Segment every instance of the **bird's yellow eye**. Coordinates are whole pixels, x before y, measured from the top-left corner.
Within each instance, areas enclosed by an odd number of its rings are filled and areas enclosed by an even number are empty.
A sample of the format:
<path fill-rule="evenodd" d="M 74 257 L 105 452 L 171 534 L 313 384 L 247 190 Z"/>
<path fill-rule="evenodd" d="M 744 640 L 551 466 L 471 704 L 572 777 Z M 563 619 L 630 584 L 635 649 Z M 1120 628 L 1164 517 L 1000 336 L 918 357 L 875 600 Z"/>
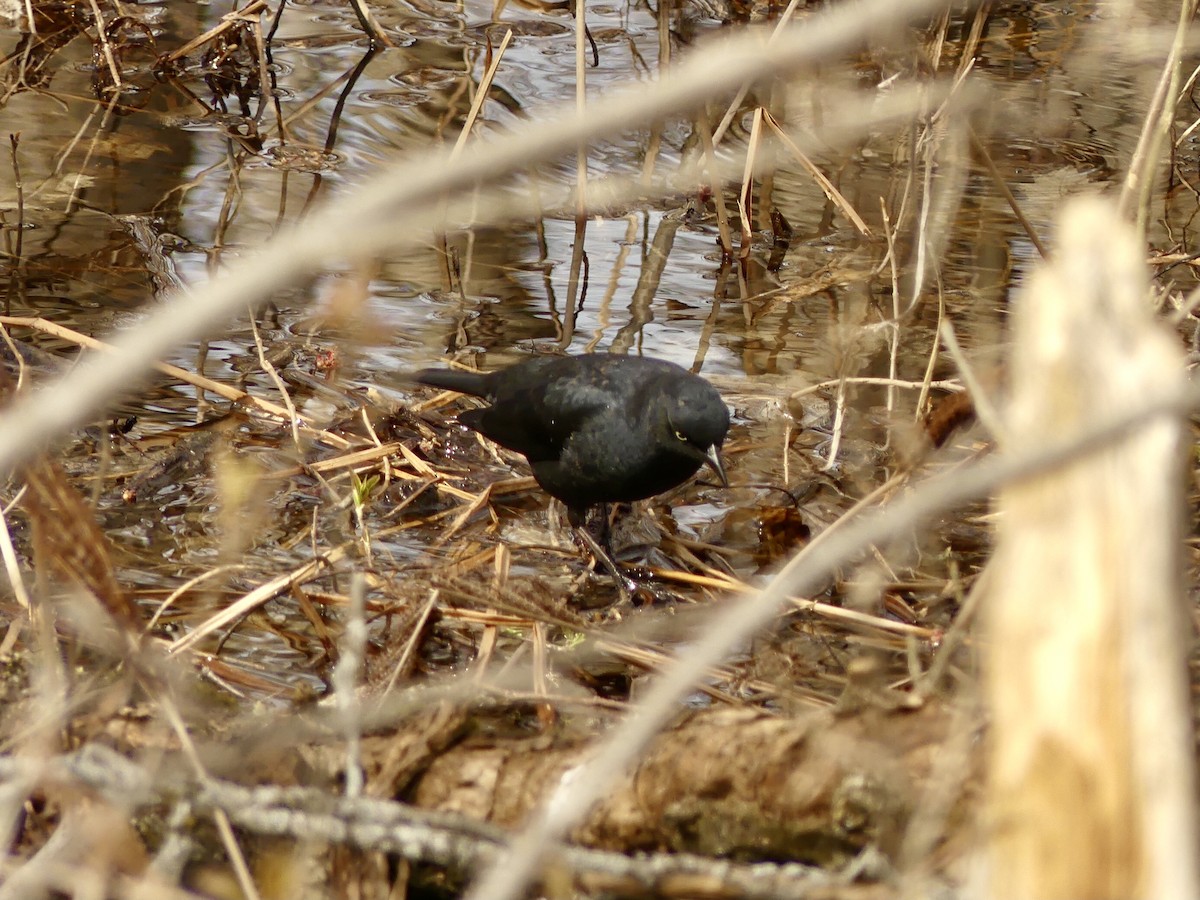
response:
<path fill-rule="evenodd" d="M 687 442 L 689 440 L 683 432 L 679 430 L 675 430 L 675 437 L 679 440 L 683 442 Z"/>

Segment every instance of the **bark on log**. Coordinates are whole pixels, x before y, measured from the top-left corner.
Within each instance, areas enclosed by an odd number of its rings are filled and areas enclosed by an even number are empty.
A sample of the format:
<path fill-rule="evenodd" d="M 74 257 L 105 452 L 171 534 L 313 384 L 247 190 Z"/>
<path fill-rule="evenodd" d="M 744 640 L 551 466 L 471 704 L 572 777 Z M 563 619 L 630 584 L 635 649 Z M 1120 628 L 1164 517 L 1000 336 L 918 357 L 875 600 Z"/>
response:
<path fill-rule="evenodd" d="M 739 860 L 799 861 L 833 868 L 845 864 L 868 845 L 890 856 L 898 847 L 917 797 L 922 793 L 950 720 L 936 703 L 921 709 L 898 713 L 868 710 L 847 717 L 819 711 L 794 719 L 777 718 L 754 711 L 722 710 L 700 713 L 659 736 L 633 774 L 619 784 L 571 839 L 586 846 L 612 850 L 673 850 Z M 535 748 L 528 742 L 509 741 L 486 747 L 456 747 L 434 760 L 410 794 L 412 802 L 422 808 L 454 813 L 508 827 L 518 825 L 590 751 L 590 744 Z"/>

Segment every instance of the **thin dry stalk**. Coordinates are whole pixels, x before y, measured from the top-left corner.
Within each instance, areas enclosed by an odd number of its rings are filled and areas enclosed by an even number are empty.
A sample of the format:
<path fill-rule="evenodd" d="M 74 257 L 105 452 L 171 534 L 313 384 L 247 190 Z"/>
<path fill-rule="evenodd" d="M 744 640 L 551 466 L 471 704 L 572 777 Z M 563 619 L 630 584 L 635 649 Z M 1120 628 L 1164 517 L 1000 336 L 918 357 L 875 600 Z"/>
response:
<path fill-rule="evenodd" d="M 110 89 L 115 92 L 121 91 L 123 85 L 119 68 L 114 57 L 108 38 L 106 25 L 96 0 L 89 0 L 97 33 L 97 40 L 100 45 L 113 82 Z"/>
<path fill-rule="evenodd" d="M 968 132 L 972 148 L 983 162 L 996 188 L 1005 200 L 1025 234 L 1042 259 L 1048 259 L 1048 252 L 1033 226 L 1024 214 L 993 159 L 989 151 L 972 126 L 968 125 Z"/>
<path fill-rule="evenodd" d="M 265 349 L 262 342 L 254 312 L 250 311 L 248 317 L 260 367 L 268 376 L 274 384 L 282 399 L 287 413 L 287 420 L 294 444 L 298 452 L 303 453 L 299 429 L 301 420 L 285 384 L 274 366 L 267 357 Z"/>
<path fill-rule="evenodd" d="M 887 633 L 911 636 L 924 640 L 939 638 L 940 631 L 877 616 L 811 599 L 789 598 L 789 604 L 795 611 L 807 613 L 832 620 L 862 626 Z M 696 573 L 652 567 L 648 569 L 657 579 L 746 595 L 756 595 L 759 589 L 729 576 L 722 577 L 701 575 Z"/>
<path fill-rule="evenodd" d="M 13 185 L 16 197 L 16 207 L 17 217 L 15 225 L 16 233 L 12 251 L 15 258 L 17 272 L 23 271 L 25 267 L 25 261 L 23 257 L 23 233 L 25 229 L 25 207 L 24 186 L 22 177 L 18 150 L 20 134 L 9 134 L 11 158 L 11 164 L 13 175 Z M 12 347 L 11 340 L 5 331 L 4 340 Z M 14 353 L 14 359 L 21 360 L 20 353 Z"/>
<path fill-rule="evenodd" d="M 920 209 L 918 215 L 915 256 L 913 263 L 912 292 L 910 299 L 902 314 L 907 315 L 918 306 L 924 286 L 930 248 L 929 232 L 930 216 L 934 201 L 932 185 L 937 146 L 940 141 L 933 128 L 929 126 L 918 144 L 924 148 L 923 159 L 923 177 Z M 914 159 L 914 167 L 918 163 Z"/>
<path fill-rule="evenodd" d="M 512 617 L 500 617 L 495 607 L 488 607 L 483 616 L 483 633 L 480 638 L 475 658 L 471 665 L 476 681 L 481 683 L 485 680 L 498 640 L 501 623 L 498 619 Z M 506 544 L 499 544 L 496 549 L 493 589 L 497 595 L 503 590 L 507 580 L 509 570 L 510 552 Z M 527 620 L 521 619 L 520 624 L 524 625 Z M 511 626 L 516 623 L 503 623 Z"/>
<path fill-rule="evenodd" d="M 438 604 L 440 593 L 439 589 L 433 589 L 411 631 L 408 639 L 380 695 L 385 697 L 392 691 L 400 676 L 408 667 L 409 662 L 426 627 L 430 617 Z"/>
<path fill-rule="evenodd" d="M 832 438 L 830 442 L 826 461 L 822 467 L 823 471 L 831 471 L 836 467 L 842 439 L 847 401 L 847 384 L 845 378 L 841 378 L 836 381 L 837 386 L 834 399 L 834 418 L 831 428 Z"/>
<path fill-rule="evenodd" d="M 936 369 L 939 356 L 939 341 L 933 341 L 930 348 L 920 394 L 914 410 L 914 418 L 919 422 L 928 409 L 930 390 L 933 384 L 933 374 Z M 944 292 L 938 291 L 938 302 L 937 327 L 940 333 L 941 323 L 946 320 L 946 310 Z"/>
<path fill-rule="evenodd" d="M 401 443 L 393 442 L 346 453 L 298 466 L 268 472 L 263 477 L 269 479 L 287 479 L 303 473 L 327 474 L 348 469 L 360 474 L 374 469 L 380 466 L 389 466 L 389 458 L 397 453 L 404 454 L 407 449 Z M 399 477 L 415 480 L 424 480 L 430 477 L 440 480 L 444 476 L 430 471 L 429 475 L 421 474 L 419 469 L 418 474 L 410 476 L 399 473 L 392 473 Z M 424 468 L 429 469 L 428 464 L 418 459 Z M 464 491 L 461 498 L 469 496 Z"/>
<path fill-rule="evenodd" d="M 577 117 L 581 120 L 586 119 L 587 109 L 586 84 L 586 46 L 587 38 L 586 15 L 586 0 L 577 0 L 574 10 L 575 24 L 575 107 Z M 577 188 L 576 213 L 577 230 L 576 241 L 581 243 L 582 237 L 580 230 L 587 214 L 587 145 L 581 140 L 576 148 L 576 184 Z M 575 294 L 571 292 L 571 301 L 573 306 Z"/>
<path fill-rule="evenodd" d="M 752 214 L 754 179 L 754 173 L 762 139 L 763 121 L 765 110 L 760 107 L 755 109 L 753 116 L 750 137 L 747 149 L 742 177 L 742 187 L 739 193 L 738 205 L 742 231 L 739 258 L 744 259 L 748 258 L 751 248 L 753 231 L 752 222 Z"/>
<path fill-rule="evenodd" d="M 505 33 L 500 43 L 483 75 L 477 88 L 475 97 L 469 110 L 462 129 L 451 151 L 449 159 L 453 160 L 461 153 L 472 131 L 474 125 L 489 95 L 496 74 L 512 38 L 513 33 L 510 28 Z"/>
<path fill-rule="evenodd" d="M 91 160 L 103 136 L 107 134 L 115 110 L 119 104 L 120 94 L 114 93 L 104 108 L 103 117 L 78 168 L 72 187 L 65 206 L 65 212 L 69 214 L 73 212 Z"/>
<path fill-rule="evenodd" d="M 886 201 L 881 196 L 879 199 L 884 232 L 887 244 L 887 253 L 883 264 L 890 264 L 890 273 L 892 304 L 892 328 L 889 334 L 889 379 L 895 379 L 898 374 L 899 360 L 899 331 L 901 322 L 899 268 L 896 252 L 896 231 L 891 228 Z M 895 411 L 896 387 L 889 384 L 887 392 L 887 408 L 890 414 Z M 921 399 L 915 407 L 915 415 L 919 418 L 922 411 L 922 402 L 926 395 L 923 389 Z M 892 436 L 889 431 L 888 442 L 890 447 Z M 926 381 L 931 377 L 931 372 L 927 372 Z M 934 352 L 936 355 L 936 342 L 934 342 Z"/>
<path fill-rule="evenodd" d="M 873 237 L 873 232 L 846 198 L 820 170 L 783 129 L 773 115 L 764 111 L 766 123 L 770 126 L 776 136 L 816 182 L 826 196 L 864 237 Z"/>
<path fill-rule="evenodd" d="M 1119 201 L 1120 210 L 1129 215 L 1132 206 L 1135 213 L 1138 235 L 1144 235 L 1149 214 L 1150 194 L 1154 184 L 1156 171 L 1161 163 L 1161 149 L 1173 125 L 1174 112 L 1179 100 L 1180 62 L 1196 10 L 1196 0 L 1181 0 L 1175 35 L 1154 94 L 1151 99 L 1145 122 L 1127 172 Z"/>
<path fill-rule="evenodd" d="M 168 654 L 174 655 L 189 649 L 209 635 L 242 618 L 277 595 L 311 579 L 328 567 L 345 558 L 353 547 L 357 546 L 357 541 L 353 541 L 327 552 L 317 558 L 308 561 L 296 568 L 261 585 L 229 606 L 219 611 L 187 634 L 168 645 Z"/>
<path fill-rule="evenodd" d="M 232 827 L 228 814 L 222 809 L 213 809 L 212 818 L 240 888 L 246 900 L 261 900 L 258 891 Z M 157 704 L 177 737 L 184 755 L 197 777 L 202 783 L 211 779 L 201 760 L 181 715 L 171 697 L 155 691 Z"/>
<path fill-rule="evenodd" d="M 202 46 L 240 22 L 258 18 L 267 5 L 267 0 L 252 0 L 245 8 L 223 15 L 221 24 L 203 33 L 166 56 L 164 62 L 173 62 L 178 60 Z"/>
<path fill-rule="evenodd" d="M 951 625 L 942 636 L 937 652 L 925 673 L 916 685 L 916 693 L 921 696 L 929 696 L 938 690 L 956 652 L 967 640 L 968 631 L 972 628 L 982 600 L 991 588 L 994 580 L 995 566 L 989 561 L 972 586 L 966 597 L 961 600 L 958 611 Z"/>
<path fill-rule="evenodd" d="M 841 383 L 852 385 L 883 386 L 900 389 L 923 390 L 930 387 L 951 392 L 961 392 L 965 390 L 964 385 L 956 381 L 941 380 L 916 382 L 904 379 L 861 376 L 848 376 L 840 379 L 828 379 L 795 391 L 790 395 L 790 399 L 797 400 Z"/>
<path fill-rule="evenodd" d="M 185 582 L 171 592 L 159 605 L 144 628 L 143 633 L 147 635 L 153 632 L 160 618 L 173 606 L 174 602 L 208 580 L 218 576 L 222 576 L 232 572 L 245 570 L 247 567 L 241 564 L 225 564 L 205 571 Z"/>
<path fill-rule="evenodd" d="M 5 570 L 14 595 L 22 609 L 28 614 L 32 607 L 29 593 L 25 586 L 24 579 L 17 558 L 7 520 L 7 516 L 0 514 L 0 555 L 2 555 Z"/>

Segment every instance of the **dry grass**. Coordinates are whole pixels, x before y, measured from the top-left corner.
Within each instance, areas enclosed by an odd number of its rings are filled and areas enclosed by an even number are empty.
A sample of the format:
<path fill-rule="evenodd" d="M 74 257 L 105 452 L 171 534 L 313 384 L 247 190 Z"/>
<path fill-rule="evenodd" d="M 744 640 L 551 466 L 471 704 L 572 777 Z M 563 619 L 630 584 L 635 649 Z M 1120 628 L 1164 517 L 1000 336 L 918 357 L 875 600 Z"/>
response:
<path fill-rule="evenodd" d="M 410 884 L 491 900 L 571 892 L 658 896 L 837 897 L 988 893 L 963 874 L 987 838 L 978 736 L 989 716 L 978 688 L 976 611 L 1009 582 L 980 546 L 963 572 L 945 534 L 989 534 L 985 502 L 999 490 L 1055 478 L 1169 416 L 1181 420 L 1200 400 L 1191 385 L 1152 387 L 1120 411 L 1088 410 L 1076 431 L 1044 444 L 1014 436 L 999 376 L 961 347 L 941 278 L 977 162 L 1040 254 L 1046 242 L 988 146 L 975 67 L 988 15 L 927 0 L 833 3 L 793 27 L 794 2 L 770 36 L 735 28 L 651 82 L 537 116 L 501 135 L 472 132 L 514 32 L 498 43 L 455 144 L 385 166 L 357 189 L 312 209 L 202 284 L 160 298 L 138 322 L 100 341 L 31 315 L 0 317 L 16 368 L 0 433 L 0 467 L 15 474 L 0 545 L 13 591 L 3 649 L 0 779 L 1 896 L 250 896 L 403 895 Z M 721 218 L 722 276 L 734 281 L 751 325 L 855 278 L 891 282 L 890 314 L 864 327 L 829 327 L 837 379 L 805 387 L 790 379 L 717 381 L 735 408 L 780 410 L 734 430 L 729 451 L 738 469 L 809 491 L 768 505 L 748 477 L 725 519 L 703 534 L 628 535 L 658 548 L 641 609 L 615 609 L 553 527 L 527 527 L 541 501 L 520 464 L 447 420 L 460 399 L 409 392 L 401 409 L 375 398 L 334 396 L 341 409 L 323 420 L 302 409 L 321 383 L 292 378 L 255 326 L 253 352 L 275 395 L 264 396 L 160 362 L 173 348 L 202 339 L 297 281 L 338 266 L 353 271 L 340 302 L 353 311 L 377 261 L 395 248 L 441 242 L 450 288 L 457 278 L 449 234 L 556 215 L 576 221 L 579 247 L 588 212 L 655 202 L 701 182 L 737 195 L 737 229 Z M 211 566 L 163 586 L 121 585 L 122 550 L 91 520 L 86 492 L 120 480 L 131 498 L 179 484 L 219 511 Z M 746 274 L 772 180 L 796 159 L 871 252 L 752 297 Z M 67 469 L 41 454 L 96 419 L 152 372 L 229 402 L 221 419 L 124 445 L 119 438 Z M 1141 139 L 1125 170 L 1120 206 L 1144 238 L 1169 161 L 1162 158 L 1191 85 L 1181 66 L 1194 4 L 1180 3 L 1174 41 L 1155 65 Z M 817 128 L 786 119 L 782 103 L 756 105 L 746 141 L 728 137 L 743 97 L 779 91 L 853 59 L 892 63 L 906 52 L 920 56 L 885 91 L 846 89 Z M 668 173 L 652 160 L 628 176 L 587 177 L 587 148 L 616 136 L 695 121 L 699 150 Z M 809 156 L 880 129 L 896 129 L 897 180 L 867 206 Z M 257 3 L 159 59 L 175 65 L 207 47 L 270 80 Z M 93 25 L 105 116 L 121 98 L 129 35 Z M 55 338 L 90 350 L 61 374 L 42 368 L 21 342 Z M 916 318 L 938 307 L 923 378 L 900 364 Z M 14 142 L 12 277 L 26 265 L 21 236 L 29 198 Z M 886 388 L 884 438 L 863 438 L 855 391 Z M 967 388 L 982 426 L 955 444 L 965 405 L 938 410 L 929 397 Z M 298 125 L 277 111 L 231 142 L 250 150 Z M 282 674 L 254 651 L 260 637 L 296 650 L 303 674 Z M 39 74 L 35 57 L 6 60 L 8 100 Z M 827 447 L 796 445 L 807 416 L 829 424 Z M 662 502 L 710 500 L 708 487 L 691 485 Z M 1166 289 L 1158 298 L 1185 319 L 1190 300 Z M 886 371 L 858 366 L 873 346 L 885 347 Z M 568 309 L 575 309 L 584 260 L 575 254 Z M 572 160 L 574 185 L 542 170 Z M 725 827 L 715 842 L 698 835 L 710 820 Z M 852 481 L 866 444 L 876 460 Z M 589 35 L 578 21 L 579 72 Z M 653 302 L 652 262 L 639 289 Z M 700 694 L 711 708 L 679 715 Z M 710 103 L 736 98 L 722 118 Z"/>

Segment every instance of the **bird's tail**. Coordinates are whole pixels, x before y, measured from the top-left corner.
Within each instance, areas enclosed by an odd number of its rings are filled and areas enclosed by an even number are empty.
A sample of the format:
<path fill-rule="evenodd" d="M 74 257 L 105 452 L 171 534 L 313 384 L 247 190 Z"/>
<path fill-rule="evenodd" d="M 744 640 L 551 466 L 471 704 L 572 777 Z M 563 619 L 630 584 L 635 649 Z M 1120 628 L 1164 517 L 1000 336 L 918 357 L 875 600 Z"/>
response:
<path fill-rule="evenodd" d="M 417 371 L 407 376 L 408 380 L 429 386 L 479 397 L 486 397 L 490 388 L 490 380 L 487 374 L 456 369 L 429 368 Z"/>

